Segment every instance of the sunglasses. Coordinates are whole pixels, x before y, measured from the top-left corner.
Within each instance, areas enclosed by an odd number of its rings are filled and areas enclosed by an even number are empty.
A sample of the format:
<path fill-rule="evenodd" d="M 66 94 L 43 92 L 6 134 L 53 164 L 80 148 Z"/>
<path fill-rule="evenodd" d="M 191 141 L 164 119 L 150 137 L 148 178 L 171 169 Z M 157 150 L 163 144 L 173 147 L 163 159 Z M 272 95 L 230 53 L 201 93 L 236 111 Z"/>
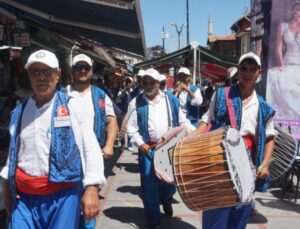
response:
<path fill-rule="evenodd" d="M 28 71 L 29 75 L 36 77 L 42 76 L 41 75 L 41 74 L 47 77 L 49 77 L 53 74 L 54 70 L 55 69 L 49 68 L 42 69 L 38 69 L 32 68 L 34 69 L 29 69 Z"/>
<path fill-rule="evenodd" d="M 86 71 L 90 71 L 91 70 L 91 66 L 86 64 L 87 65 L 76 65 L 75 64 L 74 69 L 79 72 L 80 71 L 85 70 Z"/>
<path fill-rule="evenodd" d="M 151 86 L 155 85 L 156 81 L 154 80 L 143 80 L 143 85 L 153 85 Z"/>

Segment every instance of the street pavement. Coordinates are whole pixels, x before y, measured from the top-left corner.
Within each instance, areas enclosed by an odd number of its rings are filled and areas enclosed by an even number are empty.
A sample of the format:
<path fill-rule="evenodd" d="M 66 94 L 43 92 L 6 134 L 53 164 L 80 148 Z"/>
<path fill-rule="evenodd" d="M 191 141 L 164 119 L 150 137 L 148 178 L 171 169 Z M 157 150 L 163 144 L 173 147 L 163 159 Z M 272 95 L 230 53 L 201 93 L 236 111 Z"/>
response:
<path fill-rule="evenodd" d="M 137 153 L 126 150 L 122 151 L 120 150 L 115 153 L 114 158 L 106 163 L 106 174 L 108 175 L 107 184 L 101 192 L 101 211 L 97 218 L 96 229 L 121 229 L 144 228 L 146 220 L 140 195 L 140 181 L 137 157 Z M 255 193 L 255 211 L 252 211 L 250 220 L 246 229 L 300 229 L 300 199 L 296 204 L 294 198 L 294 193 L 287 191 L 282 199 L 281 188 L 272 188 L 266 193 Z M 188 229 L 201 228 L 201 223 L 202 213 L 189 210 L 185 205 L 177 192 L 174 198 L 173 204 L 174 214 L 173 218 L 164 217 L 160 229 Z"/>

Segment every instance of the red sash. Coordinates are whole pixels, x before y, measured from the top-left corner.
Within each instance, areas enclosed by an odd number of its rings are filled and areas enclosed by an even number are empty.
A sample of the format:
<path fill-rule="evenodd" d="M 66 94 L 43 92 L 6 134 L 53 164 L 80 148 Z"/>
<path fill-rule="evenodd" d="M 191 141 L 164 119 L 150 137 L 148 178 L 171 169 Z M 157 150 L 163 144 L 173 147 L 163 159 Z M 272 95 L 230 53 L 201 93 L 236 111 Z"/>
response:
<path fill-rule="evenodd" d="M 248 148 L 248 150 L 249 150 L 253 153 L 255 149 L 254 147 L 255 145 L 254 139 L 253 135 L 249 134 L 245 136 L 243 136 L 243 137 L 245 141 Z"/>
<path fill-rule="evenodd" d="M 66 183 L 64 182 L 59 183 L 48 181 L 48 176 L 44 176 L 36 177 L 30 176 L 21 170 L 21 169 L 17 168 L 16 173 L 16 185 L 17 189 L 23 193 L 33 195 L 48 195 L 71 187 L 75 185 L 77 183 L 73 182 Z"/>

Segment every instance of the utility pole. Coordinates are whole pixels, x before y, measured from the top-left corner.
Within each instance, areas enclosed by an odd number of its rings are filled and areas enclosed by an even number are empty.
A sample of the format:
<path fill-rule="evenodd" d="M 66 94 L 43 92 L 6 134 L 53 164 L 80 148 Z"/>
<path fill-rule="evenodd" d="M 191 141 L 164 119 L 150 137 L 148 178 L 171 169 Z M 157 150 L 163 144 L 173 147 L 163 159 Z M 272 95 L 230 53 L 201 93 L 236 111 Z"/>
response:
<path fill-rule="evenodd" d="M 187 23 L 183 23 L 180 28 L 179 30 L 178 27 L 176 23 L 171 21 L 170 24 L 171 26 L 175 27 L 178 37 L 178 50 L 180 49 L 181 45 L 181 35 L 183 28 L 183 26 L 187 25 L 185 24 Z"/>
<path fill-rule="evenodd" d="M 164 27 L 163 25 L 162 36 L 162 42 L 163 52 L 165 49 L 165 32 Z"/>
<path fill-rule="evenodd" d="M 186 15 L 187 19 L 186 17 L 187 27 L 187 45 L 189 45 L 189 0 L 186 0 Z"/>

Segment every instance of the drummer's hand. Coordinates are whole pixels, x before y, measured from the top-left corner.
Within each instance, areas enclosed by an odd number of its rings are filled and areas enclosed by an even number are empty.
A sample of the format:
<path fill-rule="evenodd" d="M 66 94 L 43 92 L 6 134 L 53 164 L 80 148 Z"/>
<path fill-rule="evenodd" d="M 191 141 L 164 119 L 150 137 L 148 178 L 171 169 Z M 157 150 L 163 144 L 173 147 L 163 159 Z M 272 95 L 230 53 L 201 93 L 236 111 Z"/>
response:
<path fill-rule="evenodd" d="M 150 150 L 150 146 L 147 144 L 143 144 L 139 146 L 139 151 L 144 154 L 148 154 L 148 153 Z"/>
<path fill-rule="evenodd" d="M 180 86 L 181 89 L 185 91 L 188 91 L 189 89 L 189 87 L 183 83 L 181 83 Z"/>
<path fill-rule="evenodd" d="M 269 168 L 268 166 L 264 166 L 262 165 L 258 167 L 256 176 L 257 176 L 258 179 L 265 179 L 269 174 Z"/>

